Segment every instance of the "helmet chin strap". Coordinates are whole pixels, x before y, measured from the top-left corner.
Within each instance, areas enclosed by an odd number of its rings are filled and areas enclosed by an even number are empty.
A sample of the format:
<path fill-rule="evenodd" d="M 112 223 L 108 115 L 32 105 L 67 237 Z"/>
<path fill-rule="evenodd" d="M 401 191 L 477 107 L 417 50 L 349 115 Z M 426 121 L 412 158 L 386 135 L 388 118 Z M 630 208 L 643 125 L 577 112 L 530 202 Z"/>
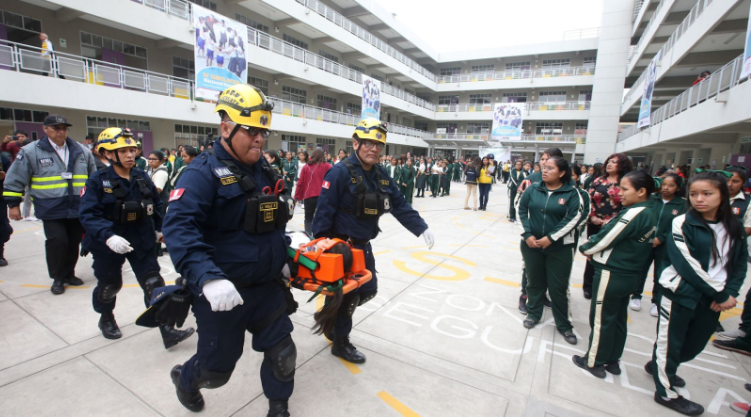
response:
<path fill-rule="evenodd" d="M 228 138 L 223 138 L 226 142 L 231 151 L 237 156 L 237 153 L 234 149 L 232 145 L 232 139 L 240 128 L 240 124 L 235 123 L 235 126 L 231 132 Z"/>

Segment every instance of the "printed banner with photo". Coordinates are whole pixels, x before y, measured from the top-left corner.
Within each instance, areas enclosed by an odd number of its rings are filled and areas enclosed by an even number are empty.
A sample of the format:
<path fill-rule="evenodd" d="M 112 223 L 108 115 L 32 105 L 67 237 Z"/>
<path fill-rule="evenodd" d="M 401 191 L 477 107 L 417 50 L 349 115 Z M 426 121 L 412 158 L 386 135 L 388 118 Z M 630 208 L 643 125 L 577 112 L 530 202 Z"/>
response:
<path fill-rule="evenodd" d="M 495 140 L 513 139 L 520 140 L 522 132 L 523 112 L 525 105 L 524 103 L 496 103 L 494 109 L 491 138 Z"/>
<path fill-rule="evenodd" d="M 480 147 L 478 152 L 480 157 L 482 158 L 490 154 L 494 154 L 494 160 L 502 163 L 508 160 L 511 160 L 511 149 L 508 147 Z"/>
<path fill-rule="evenodd" d="M 375 118 L 380 120 L 380 104 L 381 82 L 368 76 L 362 75 L 362 119 L 369 118 Z"/>
<path fill-rule="evenodd" d="M 743 59 L 742 69 L 740 77 L 741 79 L 746 77 L 751 76 L 751 18 L 748 24 L 746 36 L 745 49 Z"/>
<path fill-rule="evenodd" d="M 246 26 L 202 7 L 192 4 L 196 38 L 194 51 L 195 65 L 195 97 L 212 101 L 216 101 L 220 92 L 233 85 L 247 82 L 247 72 L 246 49 L 248 44 Z"/>
<path fill-rule="evenodd" d="M 652 100 L 656 75 L 657 62 L 660 61 L 661 55 L 661 50 L 657 54 L 653 59 L 647 69 L 646 78 L 644 82 L 644 89 L 640 107 L 638 123 L 638 128 L 642 128 L 651 124 Z"/>

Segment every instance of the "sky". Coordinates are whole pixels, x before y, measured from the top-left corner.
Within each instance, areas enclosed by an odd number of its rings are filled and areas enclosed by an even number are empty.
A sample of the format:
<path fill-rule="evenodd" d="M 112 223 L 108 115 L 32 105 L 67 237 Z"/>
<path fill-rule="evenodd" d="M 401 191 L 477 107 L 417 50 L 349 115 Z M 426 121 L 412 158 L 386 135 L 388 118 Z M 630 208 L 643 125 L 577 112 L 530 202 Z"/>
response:
<path fill-rule="evenodd" d="M 600 27 L 603 0 L 439 0 L 374 0 L 386 9 L 397 14 L 396 18 L 410 27 L 411 31 L 417 35 L 439 52 L 480 49 L 563 40 L 564 31 Z"/>

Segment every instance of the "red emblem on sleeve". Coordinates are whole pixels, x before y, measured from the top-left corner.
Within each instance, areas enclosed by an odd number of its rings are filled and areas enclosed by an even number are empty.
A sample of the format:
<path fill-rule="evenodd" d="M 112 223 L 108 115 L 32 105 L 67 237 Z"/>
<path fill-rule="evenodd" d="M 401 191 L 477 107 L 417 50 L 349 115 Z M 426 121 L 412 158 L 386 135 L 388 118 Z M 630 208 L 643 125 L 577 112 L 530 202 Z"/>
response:
<path fill-rule="evenodd" d="M 83 197 L 85 193 L 86 189 L 85 185 L 81 190 L 80 193 L 80 197 Z"/>
<path fill-rule="evenodd" d="M 560 205 L 564 205 L 565 204 L 565 200 L 564 198 L 560 198 L 558 201 L 559 206 Z"/>
<path fill-rule="evenodd" d="M 734 207 L 733 206 L 732 211 L 734 215 L 739 215 L 740 213 L 740 208 L 736 207 Z"/>
<path fill-rule="evenodd" d="M 323 181 L 322 186 L 322 188 L 329 189 L 330 187 L 330 182 L 328 181 Z"/>
<path fill-rule="evenodd" d="M 172 202 L 178 200 L 181 198 L 185 190 L 186 189 L 176 189 L 171 191 L 168 202 Z"/>

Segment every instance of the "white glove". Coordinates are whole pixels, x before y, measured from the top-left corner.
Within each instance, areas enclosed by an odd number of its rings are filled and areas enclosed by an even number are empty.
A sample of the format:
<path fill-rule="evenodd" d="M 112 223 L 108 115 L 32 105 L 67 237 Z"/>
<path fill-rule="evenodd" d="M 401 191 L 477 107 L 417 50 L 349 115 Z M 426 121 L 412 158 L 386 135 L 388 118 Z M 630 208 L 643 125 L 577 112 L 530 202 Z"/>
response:
<path fill-rule="evenodd" d="M 163 238 L 163 233 L 159 231 L 156 231 L 156 242 L 160 244 Z"/>
<path fill-rule="evenodd" d="M 132 251 L 133 249 L 130 244 L 127 240 L 117 235 L 113 235 L 113 236 L 109 238 L 106 242 L 107 246 L 114 252 L 120 254 L 124 254 Z"/>
<path fill-rule="evenodd" d="M 433 245 L 434 247 L 435 239 L 434 234 L 428 229 L 426 229 L 422 235 L 424 239 L 426 244 L 428 245 L 428 249 L 432 249 Z"/>
<path fill-rule="evenodd" d="M 219 279 L 206 282 L 203 286 L 203 294 L 210 303 L 213 311 L 231 311 L 235 306 L 243 304 L 243 300 L 233 284 L 228 279 Z"/>

